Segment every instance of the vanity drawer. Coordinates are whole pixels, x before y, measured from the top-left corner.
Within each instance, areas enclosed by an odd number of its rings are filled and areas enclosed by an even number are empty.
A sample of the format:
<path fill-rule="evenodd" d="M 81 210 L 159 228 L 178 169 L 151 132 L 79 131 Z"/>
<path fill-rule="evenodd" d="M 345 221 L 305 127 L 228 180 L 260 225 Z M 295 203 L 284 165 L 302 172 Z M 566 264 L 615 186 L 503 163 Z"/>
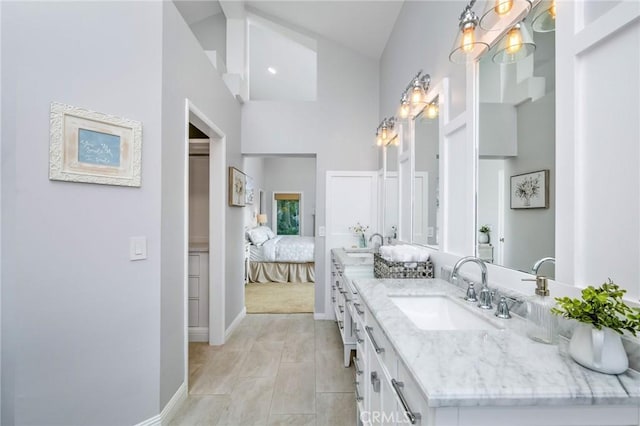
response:
<path fill-rule="evenodd" d="M 365 338 L 370 342 L 373 349 L 373 353 L 377 356 L 390 377 L 395 377 L 397 370 L 397 357 L 395 351 L 379 325 L 368 309 L 369 308 L 364 307 L 365 312 L 364 329 Z"/>
<path fill-rule="evenodd" d="M 395 386 L 392 380 L 392 386 L 393 390 L 396 395 L 399 410 L 403 418 L 409 419 L 409 415 L 405 414 L 405 409 L 415 416 L 415 425 L 426 425 L 429 412 L 426 400 L 423 396 L 419 387 L 406 367 L 403 362 L 398 360 L 396 381 Z M 400 395 L 404 398 L 404 405 Z"/>

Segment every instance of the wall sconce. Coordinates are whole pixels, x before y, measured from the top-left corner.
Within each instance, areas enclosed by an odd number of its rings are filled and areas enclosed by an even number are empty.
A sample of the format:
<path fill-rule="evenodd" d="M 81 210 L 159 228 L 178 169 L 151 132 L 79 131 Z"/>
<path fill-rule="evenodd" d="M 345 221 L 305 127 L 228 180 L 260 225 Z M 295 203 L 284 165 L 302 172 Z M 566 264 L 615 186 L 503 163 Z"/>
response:
<path fill-rule="evenodd" d="M 421 69 L 406 87 L 401 96 L 401 103 L 398 114 L 401 119 L 405 119 L 409 117 L 419 114 L 427 103 L 426 98 L 426 94 L 430 86 L 430 75 L 422 73 Z"/>
<path fill-rule="evenodd" d="M 479 21 L 477 15 L 473 12 L 472 8 L 476 0 L 472 0 L 465 8 L 459 18 L 459 30 L 457 35 L 451 52 L 448 59 L 453 63 L 464 64 L 472 62 L 479 56 L 484 53 L 489 49 L 489 45 L 484 42 L 478 41 L 476 31 Z"/>
<path fill-rule="evenodd" d="M 529 12 L 531 8 L 531 2 L 528 0 L 488 0 L 486 3 L 485 9 L 480 20 L 480 27 L 486 31 L 501 31 L 507 28 L 510 23 L 520 16 Z"/>
<path fill-rule="evenodd" d="M 257 222 L 259 225 L 263 225 L 267 223 L 267 215 L 265 214 L 259 214 L 257 217 Z"/>
<path fill-rule="evenodd" d="M 439 111 L 438 100 L 436 97 L 436 99 L 428 104 L 425 108 L 422 115 L 429 119 L 434 119 L 438 117 Z"/>
<path fill-rule="evenodd" d="M 396 120 L 395 116 L 390 118 L 384 118 L 377 128 L 376 133 L 376 146 L 387 146 L 392 144 L 397 146 L 399 142 L 397 136 L 395 129 Z"/>
<path fill-rule="evenodd" d="M 496 63 L 509 64 L 514 63 L 532 54 L 536 48 L 531 32 L 524 20 L 510 29 L 500 41 L 495 54 L 492 59 Z"/>
<path fill-rule="evenodd" d="M 555 31 L 556 25 L 556 0 L 544 0 L 537 6 L 532 25 L 534 32 L 548 32 Z"/>

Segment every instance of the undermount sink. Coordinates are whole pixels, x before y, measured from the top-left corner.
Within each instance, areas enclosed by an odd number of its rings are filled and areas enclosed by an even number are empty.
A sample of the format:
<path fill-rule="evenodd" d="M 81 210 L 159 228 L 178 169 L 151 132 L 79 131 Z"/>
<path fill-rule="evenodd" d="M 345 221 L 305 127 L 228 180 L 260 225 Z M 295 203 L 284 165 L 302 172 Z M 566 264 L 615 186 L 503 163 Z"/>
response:
<path fill-rule="evenodd" d="M 419 328 L 423 330 L 484 330 L 497 329 L 497 327 L 480 315 L 474 313 L 471 309 L 479 309 L 473 306 L 468 309 L 460 305 L 447 296 L 443 295 L 429 295 L 427 296 L 389 296 L 392 302 Z"/>
<path fill-rule="evenodd" d="M 372 249 L 367 247 L 343 247 L 344 251 L 349 254 L 358 253 L 365 253 L 370 254 L 372 253 Z"/>

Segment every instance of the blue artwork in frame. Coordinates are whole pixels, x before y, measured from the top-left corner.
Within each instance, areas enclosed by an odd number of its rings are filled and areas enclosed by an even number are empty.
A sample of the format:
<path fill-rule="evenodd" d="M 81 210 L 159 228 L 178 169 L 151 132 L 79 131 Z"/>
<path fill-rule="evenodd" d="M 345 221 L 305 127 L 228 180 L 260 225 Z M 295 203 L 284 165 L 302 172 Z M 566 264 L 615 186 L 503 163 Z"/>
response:
<path fill-rule="evenodd" d="M 120 136 L 79 128 L 78 131 L 78 161 L 81 163 L 106 166 L 119 167 L 121 154 L 121 140 Z"/>

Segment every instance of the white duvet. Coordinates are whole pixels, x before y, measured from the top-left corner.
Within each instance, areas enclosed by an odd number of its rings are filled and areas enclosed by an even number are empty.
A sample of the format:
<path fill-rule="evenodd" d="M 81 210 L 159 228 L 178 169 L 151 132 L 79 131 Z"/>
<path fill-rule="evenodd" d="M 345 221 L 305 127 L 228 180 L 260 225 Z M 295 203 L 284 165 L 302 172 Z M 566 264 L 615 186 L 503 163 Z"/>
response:
<path fill-rule="evenodd" d="M 314 237 L 296 236 L 277 236 L 266 241 L 262 246 L 262 252 L 264 257 L 263 261 L 270 262 L 288 262 L 299 263 L 314 262 Z"/>

